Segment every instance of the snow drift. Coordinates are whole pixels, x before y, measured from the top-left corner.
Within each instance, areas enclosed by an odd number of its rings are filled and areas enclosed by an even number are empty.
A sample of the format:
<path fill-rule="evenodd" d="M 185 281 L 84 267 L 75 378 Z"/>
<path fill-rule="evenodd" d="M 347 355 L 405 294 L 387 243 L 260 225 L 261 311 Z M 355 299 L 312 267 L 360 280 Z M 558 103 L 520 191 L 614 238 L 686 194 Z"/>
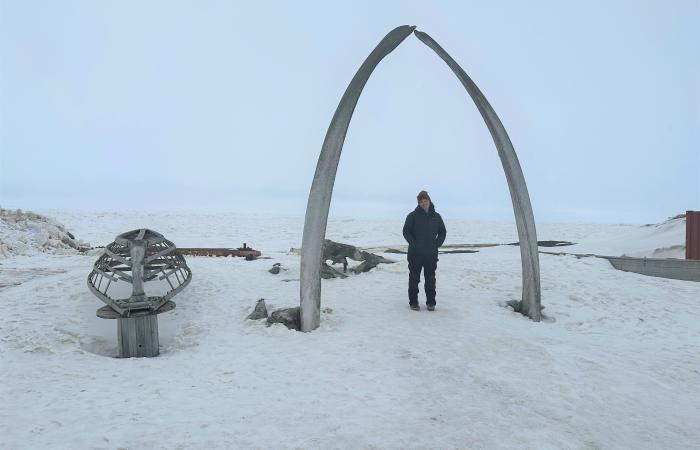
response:
<path fill-rule="evenodd" d="M 0 209 L 0 258 L 6 258 L 10 256 L 29 255 L 38 253 L 61 254 L 74 254 L 87 251 L 90 245 L 78 240 L 60 223 L 51 217 L 19 210 Z"/>

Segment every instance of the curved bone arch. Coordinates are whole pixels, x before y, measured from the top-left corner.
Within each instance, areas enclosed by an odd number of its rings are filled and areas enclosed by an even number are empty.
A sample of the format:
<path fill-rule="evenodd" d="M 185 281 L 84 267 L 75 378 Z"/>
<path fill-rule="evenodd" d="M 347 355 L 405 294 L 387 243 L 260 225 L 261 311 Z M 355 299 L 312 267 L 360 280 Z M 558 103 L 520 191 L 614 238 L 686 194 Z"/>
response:
<path fill-rule="evenodd" d="M 522 299 L 518 306 L 519 311 L 536 322 L 541 320 L 541 297 L 539 263 L 535 222 L 525 180 L 516 153 L 504 127 L 497 115 L 478 87 L 450 55 L 426 33 L 415 30 L 415 26 L 404 25 L 396 28 L 387 34 L 366 59 L 354 76 L 341 99 L 327 131 L 317 165 L 308 200 L 302 241 L 300 302 L 301 330 L 307 332 L 314 330 L 320 325 L 320 306 L 321 286 L 320 267 L 332 192 L 342 149 L 351 118 L 363 88 L 375 68 L 383 58 L 391 52 L 412 33 L 435 52 L 450 67 L 474 101 L 492 136 L 504 169 L 512 201 L 520 243 L 522 271 Z"/>

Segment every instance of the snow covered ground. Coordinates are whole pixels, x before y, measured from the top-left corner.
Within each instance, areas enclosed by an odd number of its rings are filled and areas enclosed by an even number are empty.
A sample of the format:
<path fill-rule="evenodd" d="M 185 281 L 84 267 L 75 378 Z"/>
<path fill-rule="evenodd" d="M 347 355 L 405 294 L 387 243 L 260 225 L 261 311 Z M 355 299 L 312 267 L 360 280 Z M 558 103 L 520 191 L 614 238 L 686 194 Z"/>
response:
<path fill-rule="evenodd" d="M 299 257 L 287 252 L 300 244 L 303 219 L 244 215 L 75 213 L 54 211 L 50 213 L 81 241 L 104 246 L 122 231 L 149 226 L 182 247 L 235 247 L 245 242 L 272 259 L 187 257 L 194 279 L 175 299 L 178 308 L 159 317 L 161 354 L 158 358 L 117 359 L 116 322 L 94 316 L 101 303 L 86 288 L 86 278 L 97 256 L 30 251 L 0 258 L 0 449 L 279 448 L 481 448 L 584 449 L 607 448 L 664 449 L 697 448 L 700 436 L 700 283 L 649 277 L 615 270 L 605 259 L 540 255 L 545 322 L 534 323 L 504 307 L 506 301 L 519 298 L 521 285 L 519 248 L 511 246 L 481 248 L 478 253 L 441 255 L 437 273 L 438 303 L 436 312 L 409 311 L 406 298 L 407 266 L 404 255 L 383 255 L 399 261 L 350 278 L 323 281 L 321 328 L 308 334 L 245 319 L 259 297 L 275 308 L 298 305 Z M 673 252 L 684 243 L 684 224 L 678 220 L 655 226 L 538 224 L 540 240 L 566 240 L 579 243 L 556 251 L 642 256 Z M 366 247 L 400 245 L 402 218 L 391 220 L 338 219 L 330 221 L 327 238 Z M 515 224 L 447 221 L 448 244 L 517 242 Z M 266 271 L 277 261 L 288 269 L 275 276 Z"/>
<path fill-rule="evenodd" d="M 609 256 L 620 256 L 662 258 L 672 258 L 685 259 L 685 217 L 675 217 L 658 224 L 649 224 L 641 226 L 630 226 L 618 228 L 611 233 L 611 230 L 603 229 L 586 237 L 583 243 L 563 249 L 575 253 L 588 253 Z"/>

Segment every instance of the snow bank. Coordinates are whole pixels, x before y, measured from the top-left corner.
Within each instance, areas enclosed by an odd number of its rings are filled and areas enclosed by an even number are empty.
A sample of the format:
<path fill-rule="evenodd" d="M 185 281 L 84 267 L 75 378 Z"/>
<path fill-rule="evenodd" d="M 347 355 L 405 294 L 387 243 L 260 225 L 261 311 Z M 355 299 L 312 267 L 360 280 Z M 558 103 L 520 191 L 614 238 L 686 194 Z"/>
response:
<path fill-rule="evenodd" d="M 74 236 L 66 230 L 64 226 L 53 218 L 30 212 L 19 210 L 0 209 L 0 258 L 6 258 L 10 256 L 31 255 L 39 253 L 60 254 L 73 254 L 85 251 L 89 248 L 89 244 L 76 240 Z"/>
<path fill-rule="evenodd" d="M 639 226 L 628 226 L 618 229 L 613 233 L 608 229 L 597 235 L 591 236 L 588 240 L 567 248 L 566 252 L 577 253 L 588 253 L 607 256 L 619 256 L 685 259 L 685 215 L 681 214 L 658 224 L 650 224 Z"/>

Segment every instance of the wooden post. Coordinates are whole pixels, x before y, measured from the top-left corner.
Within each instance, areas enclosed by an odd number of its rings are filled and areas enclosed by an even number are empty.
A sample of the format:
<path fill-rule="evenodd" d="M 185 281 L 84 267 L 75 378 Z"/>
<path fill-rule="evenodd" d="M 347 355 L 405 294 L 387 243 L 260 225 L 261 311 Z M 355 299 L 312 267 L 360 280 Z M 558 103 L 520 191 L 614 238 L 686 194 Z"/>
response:
<path fill-rule="evenodd" d="M 97 316 L 104 319 L 117 319 L 117 332 L 119 355 L 120 358 L 140 357 L 154 357 L 159 355 L 159 343 L 157 315 L 166 312 L 170 311 L 176 307 L 175 302 L 169 301 L 155 311 L 137 311 L 128 317 L 123 316 L 108 306 L 104 306 L 97 310 Z"/>
<path fill-rule="evenodd" d="M 147 316 L 122 318 L 117 319 L 118 324 L 117 335 L 118 333 L 119 355 L 120 358 L 139 357 L 154 357 L 159 355 L 158 323 L 156 314 L 146 315 Z"/>
<path fill-rule="evenodd" d="M 686 211 L 686 249 L 685 258 L 688 259 L 700 260 L 700 211 Z"/>

